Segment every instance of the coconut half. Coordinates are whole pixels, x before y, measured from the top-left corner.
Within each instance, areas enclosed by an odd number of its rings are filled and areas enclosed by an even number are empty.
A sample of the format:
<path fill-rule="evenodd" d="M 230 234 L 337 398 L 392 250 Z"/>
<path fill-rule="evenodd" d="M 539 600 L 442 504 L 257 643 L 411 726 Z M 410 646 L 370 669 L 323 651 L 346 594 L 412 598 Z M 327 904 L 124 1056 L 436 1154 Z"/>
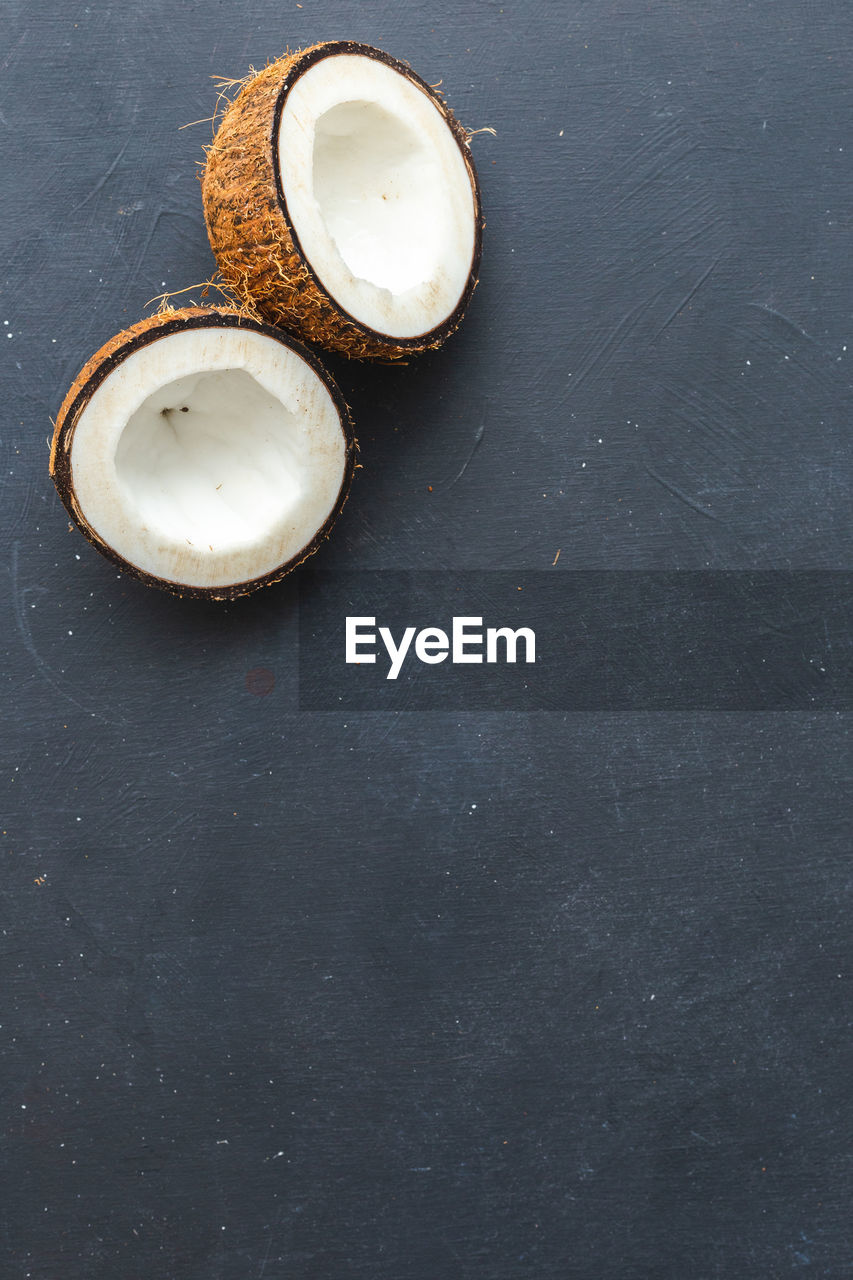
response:
<path fill-rule="evenodd" d="M 192 307 L 148 318 L 115 336 L 86 364 L 65 398 L 55 427 L 50 468 L 63 504 L 87 538 L 123 570 L 148 583 L 182 595 L 229 599 L 276 581 L 312 553 L 329 532 L 345 500 L 353 471 L 355 444 L 349 412 L 337 388 L 310 353 L 276 329 L 226 309 Z"/>
<path fill-rule="evenodd" d="M 439 95 L 404 64 L 372 46 L 347 42 L 319 44 L 277 60 L 248 81 L 226 112 L 205 161 L 203 193 L 208 234 L 223 278 L 242 300 L 276 324 L 295 327 L 308 338 L 349 356 L 396 358 L 440 345 L 458 326 L 477 280 L 483 225 L 478 182 L 466 134 Z"/>

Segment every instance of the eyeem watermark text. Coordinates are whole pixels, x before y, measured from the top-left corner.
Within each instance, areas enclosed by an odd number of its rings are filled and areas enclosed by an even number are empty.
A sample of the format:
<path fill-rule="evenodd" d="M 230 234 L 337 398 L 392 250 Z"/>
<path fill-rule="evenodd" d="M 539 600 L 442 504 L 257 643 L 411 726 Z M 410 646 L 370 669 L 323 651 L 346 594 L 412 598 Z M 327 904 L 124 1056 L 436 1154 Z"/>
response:
<path fill-rule="evenodd" d="M 413 626 L 405 627 L 398 641 L 387 626 L 376 627 L 375 616 L 346 616 L 346 664 L 375 664 L 380 641 L 390 662 L 386 679 L 396 680 L 410 654 L 422 663 L 433 665 L 449 660 L 452 664 L 517 663 L 522 653 L 524 663 L 533 664 L 536 660 L 536 636 L 531 628 L 483 627 L 483 618 L 478 616 L 453 616 L 450 631 L 437 627 L 426 627 L 419 630 Z"/>

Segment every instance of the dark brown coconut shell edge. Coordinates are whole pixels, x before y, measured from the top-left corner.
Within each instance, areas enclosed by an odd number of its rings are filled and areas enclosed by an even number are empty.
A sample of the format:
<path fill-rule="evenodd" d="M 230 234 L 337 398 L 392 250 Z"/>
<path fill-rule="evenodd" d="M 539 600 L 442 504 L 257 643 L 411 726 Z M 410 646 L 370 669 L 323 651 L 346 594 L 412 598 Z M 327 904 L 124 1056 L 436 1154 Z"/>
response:
<path fill-rule="evenodd" d="M 190 307 L 149 317 L 120 332 L 100 348 L 83 367 L 65 397 L 56 420 L 50 456 L 50 473 L 64 506 L 74 522 L 89 542 L 119 569 L 146 584 L 183 597 L 222 601 L 235 599 L 277 582 L 313 554 L 328 536 L 346 501 L 355 466 L 357 446 L 349 409 L 338 387 L 314 355 L 293 337 L 270 325 L 227 309 L 199 307 Z M 262 576 L 241 582 L 206 588 L 190 586 L 148 573 L 124 558 L 102 539 L 86 520 L 76 501 L 72 476 L 71 450 L 75 428 L 83 410 L 100 384 L 133 352 L 173 333 L 202 328 L 244 328 L 263 334 L 296 352 L 317 375 L 330 392 L 338 414 L 346 445 L 343 477 L 337 499 L 328 517 L 312 539 L 291 559 Z"/>
<path fill-rule="evenodd" d="M 225 209 L 224 202 L 217 201 L 211 176 L 219 165 L 229 163 L 216 157 L 216 139 L 210 152 L 203 176 L 205 215 L 210 241 L 225 280 L 238 294 L 285 328 L 297 323 L 303 335 L 349 357 L 393 360 L 440 346 L 459 327 L 477 282 L 482 252 L 483 217 L 480 184 L 468 143 L 468 136 L 440 95 L 405 63 L 368 44 L 351 41 L 323 42 L 284 56 L 250 80 L 223 116 L 220 132 L 227 134 L 231 112 L 240 111 L 240 98 L 280 68 L 284 73 L 275 98 L 271 119 L 264 142 L 264 167 L 269 166 L 274 186 L 275 212 L 282 221 L 288 243 L 280 245 L 285 257 L 295 256 L 300 274 L 319 304 L 316 322 L 307 333 L 301 309 L 275 304 L 266 292 L 253 292 L 235 273 L 221 249 L 215 226 L 224 215 L 236 240 L 243 222 L 242 211 Z M 451 315 L 432 329 L 410 338 L 391 337 L 350 316 L 321 282 L 302 249 L 287 208 L 279 164 L 277 138 L 282 113 L 289 92 L 298 79 L 319 60 L 344 54 L 362 55 L 379 61 L 410 81 L 427 96 L 445 120 L 459 148 L 471 185 L 474 203 L 474 249 L 465 287 Z M 252 186 L 258 186 L 263 178 L 255 171 L 252 175 Z M 232 164 L 236 168 L 245 160 L 242 154 Z M 221 190 L 234 189 L 227 182 Z M 213 217 L 214 204 L 219 218 Z"/>

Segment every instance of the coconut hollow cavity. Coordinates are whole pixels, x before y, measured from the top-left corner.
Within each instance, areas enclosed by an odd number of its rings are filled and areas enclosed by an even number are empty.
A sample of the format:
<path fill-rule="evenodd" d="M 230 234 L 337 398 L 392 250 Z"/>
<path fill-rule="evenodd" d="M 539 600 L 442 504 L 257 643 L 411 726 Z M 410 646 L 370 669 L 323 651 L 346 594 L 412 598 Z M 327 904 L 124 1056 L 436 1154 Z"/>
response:
<path fill-rule="evenodd" d="M 51 472 L 64 505 L 87 538 L 125 572 L 177 594 L 229 600 L 277 580 L 312 553 L 329 532 L 346 498 L 354 465 L 355 444 L 348 410 L 339 392 L 313 356 L 278 330 L 228 309 L 191 307 L 148 318 L 113 338 L 84 367 L 62 404 L 52 441 Z"/>
<path fill-rule="evenodd" d="M 224 280 L 240 299 L 272 322 L 298 329 L 305 337 L 349 356 L 393 359 L 438 346 L 458 327 L 477 280 L 483 224 L 478 183 L 466 135 L 438 94 L 402 63 L 369 45 L 339 42 L 316 45 L 284 57 L 251 78 L 227 110 L 208 154 L 202 181 L 207 231 Z"/>

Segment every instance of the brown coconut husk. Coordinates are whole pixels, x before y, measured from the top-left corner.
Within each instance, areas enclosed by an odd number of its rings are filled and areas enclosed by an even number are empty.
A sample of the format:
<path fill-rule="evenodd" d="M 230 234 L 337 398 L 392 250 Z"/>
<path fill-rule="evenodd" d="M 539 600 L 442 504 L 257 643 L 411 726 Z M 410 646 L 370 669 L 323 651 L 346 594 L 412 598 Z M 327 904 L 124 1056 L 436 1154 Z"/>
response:
<path fill-rule="evenodd" d="M 471 135 L 459 123 L 436 89 L 428 85 L 406 64 L 369 45 L 342 41 L 320 43 L 285 55 L 248 78 L 225 113 L 207 155 L 202 177 L 204 207 L 209 239 L 225 283 L 246 306 L 253 307 L 273 324 L 294 329 L 303 337 L 349 357 L 396 360 L 439 346 L 458 328 L 477 282 L 482 243 L 483 223 L 479 183 L 468 143 Z M 377 59 L 410 80 L 433 101 L 445 119 L 461 151 L 472 186 L 475 209 L 475 247 L 468 282 L 453 313 L 435 329 L 411 338 L 390 338 L 352 317 L 328 294 L 304 256 L 289 217 L 279 172 L 276 140 L 284 102 L 294 82 L 318 60 L 339 54 L 360 54 Z"/>
<path fill-rule="evenodd" d="M 272 326 L 248 315 L 244 310 L 231 306 L 211 307 L 193 306 L 175 309 L 166 304 L 159 312 L 130 326 L 107 341 L 84 365 L 64 398 L 56 420 L 51 446 L 49 469 L 60 497 L 70 517 L 90 543 L 123 572 L 145 583 L 180 596 L 221 601 L 232 600 L 279 581 L 316 551 L 330 533 L 347 499 L 358 449 L 349 409 L 337 386 L 314 355 L 299 342 Z M 225 586 L 206 588 L 190 586 L 147 573 L 117 553 L 87 521 L 77 501 L 73 483 L 71 452 L 74 431 L 81 414 L 96 389 L 121 362 L 135 351 L 153 341 L 179 331 L 206 327 L 238 327 L 252 329 L 294 349 L 318 375 L 327 387 L 338 411 L 346 445 L 344 474 L 337 500 L 327 519 L 308 544 L 289 560 L 261 577 Z"/>

